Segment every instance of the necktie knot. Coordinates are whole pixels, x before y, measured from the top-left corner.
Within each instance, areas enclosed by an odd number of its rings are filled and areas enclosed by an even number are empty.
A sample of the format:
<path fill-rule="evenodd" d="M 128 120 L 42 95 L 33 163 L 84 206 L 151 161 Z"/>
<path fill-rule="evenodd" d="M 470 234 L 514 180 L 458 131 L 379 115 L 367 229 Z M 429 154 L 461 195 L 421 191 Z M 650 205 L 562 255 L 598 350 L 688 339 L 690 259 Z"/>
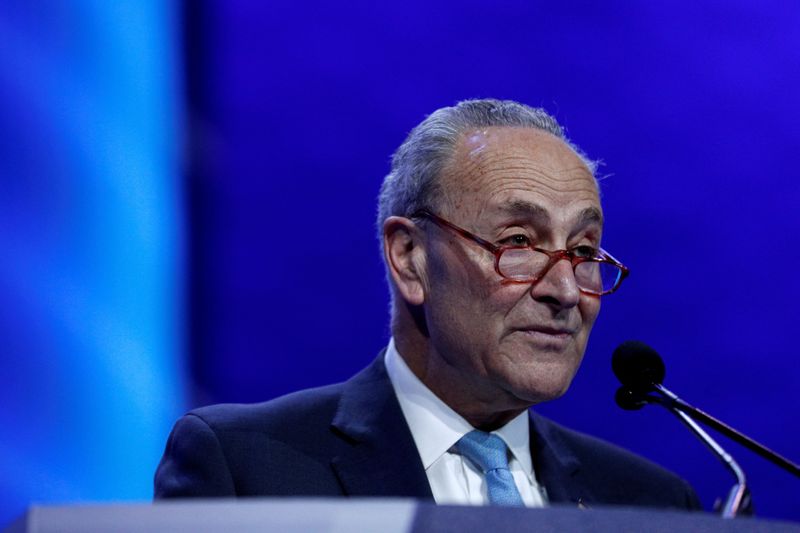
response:
<path fill-rule="evenodd" d="M 460 453 L 481 469 L 487 484 L 487 492 L 490 503 L 497 505 L 524 506 L 523 502 L 508 466 L 508 448 L 503 440 L 496 435 L 477 430 L 473 430 L 462 437 L 457 444 L 457 448 Z"/>
<path fill-rule="evenodd" d="M 459 452 L 481 468 L 483 473 L 500 468 L 508 469 L 508 449 L 504 441 L 499 436 L 478 430 L 475 430 L 468 433 L 461 438 L 458 443 Z"/>

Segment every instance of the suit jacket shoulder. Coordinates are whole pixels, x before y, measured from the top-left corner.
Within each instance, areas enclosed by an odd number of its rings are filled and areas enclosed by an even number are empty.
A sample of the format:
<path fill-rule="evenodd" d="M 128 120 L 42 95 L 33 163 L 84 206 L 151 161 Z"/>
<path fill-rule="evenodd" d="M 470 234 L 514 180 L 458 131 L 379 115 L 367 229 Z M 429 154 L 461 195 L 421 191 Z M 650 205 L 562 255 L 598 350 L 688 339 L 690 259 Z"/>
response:
<path fill-rule="evenodd" d="M 176 423 L 168 440 L 165 452 L 156 473 L 155 498 L 199 496 L 210 497 L 251 495 L 312 494 L 331 492 L 337 485 L 319 454 L 319 447 L 330 444 L 325 425 L 320 422 L 336 405 L 337 387 L 328 387 L 258 404 L 222 404 L 195 409 L 184 416 Z M 304 475 L 302 483 L 292 471 L 293 466 Z"/>
<path fill-rule="evenodd" d="M 177 422 L 168 440 L 165 452 L 155 476 L 155 497 L 279 495 L 314 496 L 399 496 L 433 498 L 416 449 L 385 370 L 381 354 L 371 365 L 345 383 L 302 391 L 259 404 L 221 404 L 193 410 Z"/>

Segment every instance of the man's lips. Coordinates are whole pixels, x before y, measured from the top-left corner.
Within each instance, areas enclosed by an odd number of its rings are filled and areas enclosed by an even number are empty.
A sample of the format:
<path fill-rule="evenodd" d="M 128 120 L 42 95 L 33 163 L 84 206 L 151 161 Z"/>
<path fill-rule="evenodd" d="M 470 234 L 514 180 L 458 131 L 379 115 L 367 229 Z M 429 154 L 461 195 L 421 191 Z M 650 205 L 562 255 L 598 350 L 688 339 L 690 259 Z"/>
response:
<path fill-rule="evenodd" d="M 546 335 L 557 336 L 571 336 L 575 334 L 577 330 L 575 329 L 559 327 L 535 326 L 531 327 L 518 328 L 520 331 L 528 333 L 538 333 Z"/>

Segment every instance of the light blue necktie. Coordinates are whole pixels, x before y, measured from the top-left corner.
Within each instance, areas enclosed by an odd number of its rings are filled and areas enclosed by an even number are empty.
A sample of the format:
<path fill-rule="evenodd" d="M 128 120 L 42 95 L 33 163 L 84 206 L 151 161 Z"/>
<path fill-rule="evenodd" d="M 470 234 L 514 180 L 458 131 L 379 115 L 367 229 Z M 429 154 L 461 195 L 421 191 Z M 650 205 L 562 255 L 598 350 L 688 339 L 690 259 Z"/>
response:
<path fill-rule="evenodd" d="M 484 474 L 487 484 L 489 500 L 492 505 L 515 506 L 525 506 L 516 486 L 512 475 L 508 467 L 508 449 L 504 441 L 496 435 L 478 430 L 474 430 L 462 437 L 457 444 L 458 451 L 479 467 Z"/>

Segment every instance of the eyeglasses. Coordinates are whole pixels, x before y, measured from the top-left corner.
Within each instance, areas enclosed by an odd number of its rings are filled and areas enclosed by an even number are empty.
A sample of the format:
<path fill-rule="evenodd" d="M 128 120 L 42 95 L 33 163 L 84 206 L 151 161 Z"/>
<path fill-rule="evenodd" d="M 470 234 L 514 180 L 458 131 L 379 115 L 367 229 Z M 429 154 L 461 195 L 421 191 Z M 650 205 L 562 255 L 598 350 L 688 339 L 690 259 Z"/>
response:
<path fill-rule="evenodd" d="M 509 283 L 536 283 L 559 261 L 566 258 L 572 265 L 577 285 L 580 291 L 586 294 L 599 296 L 611 293 L 618 289 L 623 280 L 628 276 L 629 270 L 606 251 L 585 246 L 579 247 L 573 250 L 546 250 L 532 246 L 498 246 L 424 209 L 414 213 L 411 218 L 425 218 L 444 228 L 452 231 L 464 238 L 474 242 L 490 252 L 495 256 L 494 270 Z"/>

